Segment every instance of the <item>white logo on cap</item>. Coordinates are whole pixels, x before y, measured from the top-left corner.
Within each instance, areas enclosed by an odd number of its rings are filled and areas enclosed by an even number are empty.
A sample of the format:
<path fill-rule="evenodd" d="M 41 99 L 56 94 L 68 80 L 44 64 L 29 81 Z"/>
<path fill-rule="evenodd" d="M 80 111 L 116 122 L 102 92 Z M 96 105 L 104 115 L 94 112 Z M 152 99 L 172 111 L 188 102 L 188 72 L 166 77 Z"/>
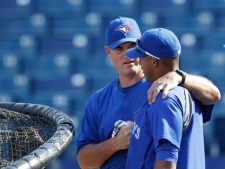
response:
<path fill-rule="evenodd" d="M 132 29 L 132 26 L 128 23 L 124 23 L 126 24 L 122 24 L 118 26 L 115 30 L 116 31 L 121 31 L 125 36 L 126 34 L 126 33 Z"/>

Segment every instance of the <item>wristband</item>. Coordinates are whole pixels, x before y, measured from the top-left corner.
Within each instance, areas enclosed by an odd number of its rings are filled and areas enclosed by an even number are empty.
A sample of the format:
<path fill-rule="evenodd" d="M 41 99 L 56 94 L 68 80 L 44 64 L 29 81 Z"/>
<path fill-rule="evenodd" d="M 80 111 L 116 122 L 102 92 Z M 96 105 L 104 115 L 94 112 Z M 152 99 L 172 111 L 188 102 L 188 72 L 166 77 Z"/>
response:
<path fill-rule="evenodd" d="M 179 74 L 181 77 L 182 75 L 182 80 L 180 84 L 179 85 L 185 84 L 184 83 L 186 78 L 186 74 L 188 74 L 180 70 L 176 70 L 175 72 Z"/>

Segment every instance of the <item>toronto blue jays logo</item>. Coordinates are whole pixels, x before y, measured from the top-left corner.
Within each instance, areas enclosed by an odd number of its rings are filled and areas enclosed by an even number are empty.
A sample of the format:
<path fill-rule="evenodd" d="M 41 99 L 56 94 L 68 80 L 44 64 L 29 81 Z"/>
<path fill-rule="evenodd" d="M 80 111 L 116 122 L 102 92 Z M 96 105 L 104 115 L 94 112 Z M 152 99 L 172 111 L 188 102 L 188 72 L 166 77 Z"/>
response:
<path fill-rule="evenodd" d="M 114 30 L 117 31 L 121 31 L 125 36 L 127 32 L 131 30 L 132 27 L 131 26 L 129 23 L 125 23 L 125 24 L 120 25 Z"/>

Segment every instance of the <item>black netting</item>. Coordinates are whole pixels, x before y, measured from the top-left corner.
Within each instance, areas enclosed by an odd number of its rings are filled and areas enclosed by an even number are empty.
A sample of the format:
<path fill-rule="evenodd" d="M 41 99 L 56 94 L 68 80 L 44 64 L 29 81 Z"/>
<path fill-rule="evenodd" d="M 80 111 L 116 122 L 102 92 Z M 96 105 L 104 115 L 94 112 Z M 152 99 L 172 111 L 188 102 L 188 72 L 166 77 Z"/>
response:
<path fill-rule="evenodd" d="M 30 153 L 46 142 L 50 138 L 51 138 L 57 129 L 57 124 L 53 121 L 45 117 L 41 116 L 37 114 L 28 114 L 30 115 L 20 113 L 13 111 L 0 108 L 0 164 L 0 168 L 4 167 Z"/>

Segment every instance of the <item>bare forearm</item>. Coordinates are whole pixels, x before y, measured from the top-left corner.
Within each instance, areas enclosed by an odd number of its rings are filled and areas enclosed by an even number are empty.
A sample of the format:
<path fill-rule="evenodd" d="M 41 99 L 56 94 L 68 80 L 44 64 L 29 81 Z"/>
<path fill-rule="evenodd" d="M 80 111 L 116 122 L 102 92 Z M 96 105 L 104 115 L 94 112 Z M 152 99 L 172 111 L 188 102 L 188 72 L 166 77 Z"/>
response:
<path fill-rule="evenodd" d="M 219 101 L 221 97 L 219 89 L 208 79 L 201 76 L 194 75 L 188 74 L 186 76 L 185 84 L 184 82 L 183 86 L 188 89 L 190 93 L 204 105 L 209 105 L 214 104 L 218 101 Z"/>
<path fill-rule="evenodd" d="M 96 144 L 90 144 L 85 146 L 80 150 L 79 151 L 77 155 L 78 162 L 80 166 L 82 169 L 95 168 L 102 166 L 106 160 L 112 156 L 113 154 L 119 150 L 123 150 L 128 148 L 130 140 L 130 138 L 132 130 L 133 123 L 130 121 L 128 121 L 128 123 L 120 128 L 119 132 L 117 133 L 116 137 L 112 138 L 110 138 L 107 140 L 103 142 Z"/>
<path fill-rule="evenodd" d="M 156 160 L 154 167 L 154 169 L 176 169 L 176 163 L 168 161 L 158 160 Z"/>
<path fill-rule="evenodd" d="M 80 150 L 77 155 L 78 162 L 80 166 L 82 169 L 95 168 L 99 167 L 110 157 L 117 151 L 118 151 L 118 147 L 116 146 L 115 139 L 110 139 L 106 141 L 98 144 L 91 144 L 87 145 Z"/>

